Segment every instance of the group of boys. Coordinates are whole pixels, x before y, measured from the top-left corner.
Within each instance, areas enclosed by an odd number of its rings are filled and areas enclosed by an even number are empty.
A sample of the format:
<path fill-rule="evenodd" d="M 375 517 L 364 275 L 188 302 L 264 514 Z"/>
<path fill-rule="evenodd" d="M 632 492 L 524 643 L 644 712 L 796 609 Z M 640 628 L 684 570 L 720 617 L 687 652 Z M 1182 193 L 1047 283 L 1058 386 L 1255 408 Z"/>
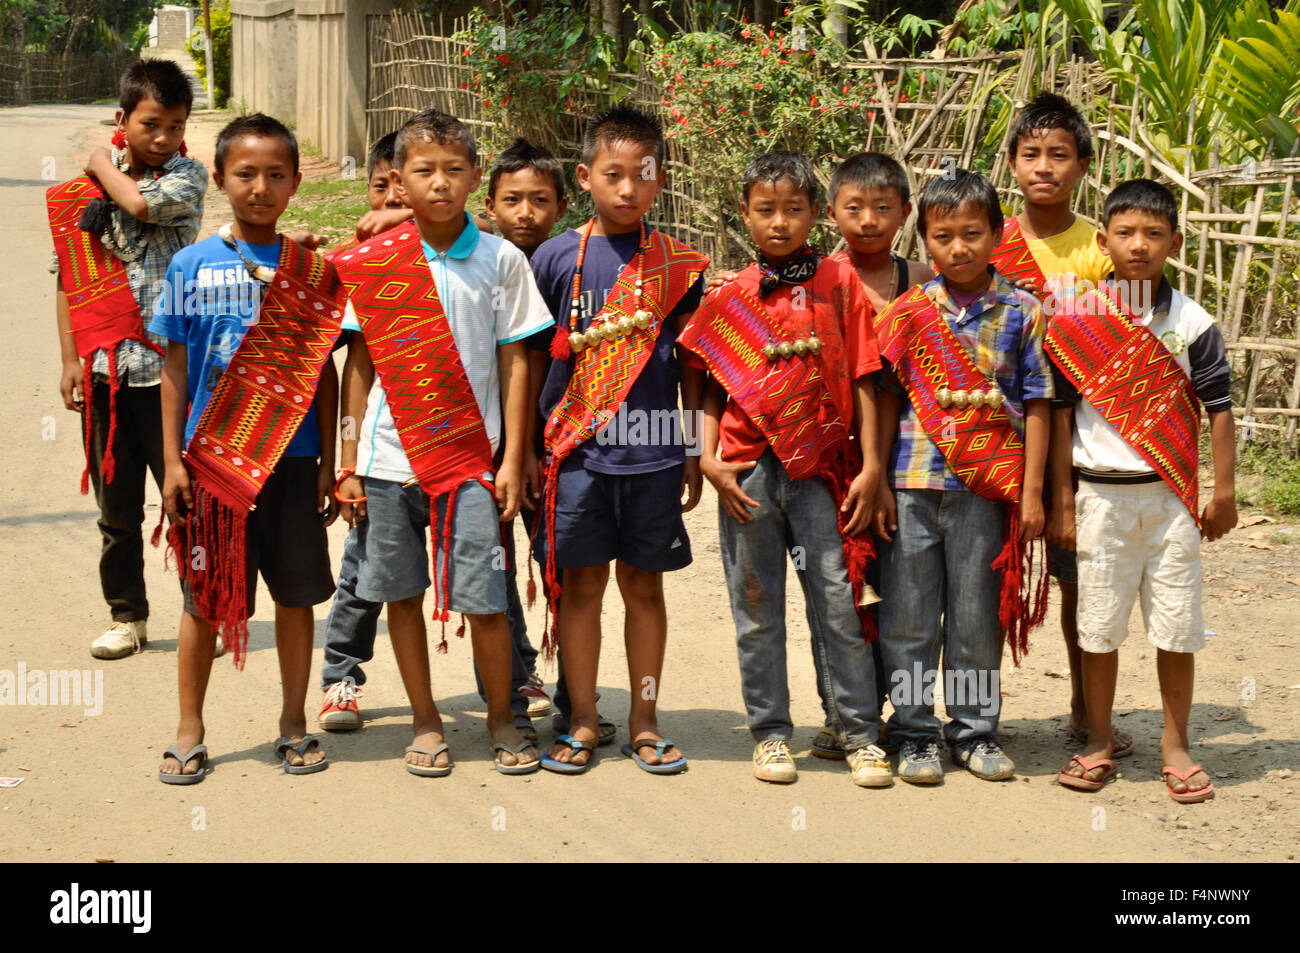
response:
<path fill-rule="evenodd" d="M 405 770 L 434 778 L 453 770 L 430 679 L 424 593 L 433 586 L 435 622 L 467 622 L 497 771 L 583 773 L 618 729 L 596 711 L 602 604 L 612 562 L 623 603 L 631 698 L 625 755 L 651 774 L 684 771 L 687 757 L 657 726 L 667 628 L 663 575 L 692 561 L 683 515 L 698 502 L 704 477 L 717 489 L 723 570 L 732 610 L 755 777 L 775 783 L 796 780 L 786 667 L 785 577 L 791 555 L 803 590 L 824 717 L 813 754 L 845 759 L 856 785 L 885 788 L 899 778 L 927 785 L 943 780 L 932 687 L 941 677 L 949 720 L 941 729 L 955 762 L 988 781 L 1012 778 L 1015 766 L 997 742 L 1003 643 L 1018 657 L 1045 611 L 1044 578 L 1033 573 L 1034 539 L 1047 534 L 1073 680 L 1069 727 L 1084 747 L 1057 776 L 1063 786 L 1097 791 L 1134 744 L 1110 725 L 1118 653 L 1139 594 L 1166 707 L 1162 773 L 1175 800 L 1205 800 L 1214 789 L 1187 749 L 1194 652 L 1201 647 L 1199 537 L 1218 538 L 1236 522 L 1227 355 L 1214 321 L 1162 276 L 1181 243 L 1174 197 L 1149 179 L 1113 188 L 1098 233 L 1071 212 L 1072 191 L 1092 158 L 1089 128 L 1069 102 L 1045 93 L 1020 111 L 1007 145 L 1026 211 L 1005 223 L 996 189 L 982 175 L 951 169 L 928 183 L 917 205 L 917 227 L 935 270 L 890 252 L 912 209 L 908 177 L 898 161 L 875 152 L 850 156 L 831 176 L 826 210 L 846 249 L 823 258 L 808 239 L 822 209 L 818 178 L 806 157 L 778 150 L 755 157 L 743 173 L 741 213 L 757 252 L 753 265 L 705 280 L 708 259 L 645 223 L 665 179 L 663 135 L 654 116 L 616 106 L 589 121 L 575 177 L 595 208 L 590 221 L 550 237 L 567 204 L 557 157 L 522 140 L 497 157 L 489 177 L 486 230 L 464 208 L 483 175 L 467 125 L 429 109 L 377 143 L 368 162 L 369 211 L 352 240 L 325 255 L 276 231 L 300 178 L 294 134 L 262 114 L 234 119 L 217 137 L 213 179 L 229 199 L 234 221 L 195 245 L 207 175 L 183 150 L 190 90 L 174 64 L 148 60 L 125 73 L 114 151 L 96 150 L 83 177 L 51 190 L 65 402 L 85 415 L 88 471 L 101 508 L 101 581 L 115 621 L 91 650 L 107 659 L 137 652 L 146 640 L 141 531 L 145 467 L 160 484 L 186 603 L 178 643 L 180 726 L 158 774 L 165 783 L 196 784 L 209 770 L 201 712 L 213 658 L 225 644 L 242 666 L 259 568 L 272 596 L 284 699 L 275 751 L 287 773 L 315 773 L 328 763 L 304 716 L 315 606 L 331 596 L 319 725 L 330 731 L 360 727 L 359 693 L 382 605 L 414 719 Z M 548 709 L 518 590 L 512 519 L 523 514 L 548 611 L 543 649 L 561 654 L 555 742 L 542 754 L 530 718 Z M 1216 492 L 1202 514 L 1196 501 L 1199 402 L 1210 412 Z M 351 524 L 336 586 L 324 529 L 340 514 Z M 346 345 L 341 383 L 331 354 Z M 663 431 L 627 420 L 675 422 Z"/>

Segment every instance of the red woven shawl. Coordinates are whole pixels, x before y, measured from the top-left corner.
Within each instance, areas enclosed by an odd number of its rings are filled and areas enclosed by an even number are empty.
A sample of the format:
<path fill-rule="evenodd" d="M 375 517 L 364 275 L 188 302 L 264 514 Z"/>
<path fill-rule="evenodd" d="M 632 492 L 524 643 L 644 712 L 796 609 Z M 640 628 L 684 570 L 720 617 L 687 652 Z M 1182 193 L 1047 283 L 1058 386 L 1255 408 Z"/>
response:
<path fill-rule="evenodd" d="M 1046 284 L 1045 277 L 1033 256 L 1028 246 L 1016 217 L 1010 217 L 1004 223 L 1001 241 L 992 254 L 991 261 L 996 270 L 1010 282 L 1015 283 L 1026 281 L 1030 283 L 1034 294 L 1043 294 Z"/>
<path fill-rule="evenodd" d="M 59 280 L 68 300 L 72 331 L 78 355 L 84 362 L 83 396 L 89 406 L 92 399 L 92 358 L 97 349 L 105 350 L 108 362 L 109 396 L 109 427 L 101 472 L 105 482 L 111 484 L 115 474 L 116 397 L 119 383 L 116 359 L 118 345 L 126 340 L 137 340 L 158 353 L 166 353 L 145 335 L 143 320 L 122 262 L 103 247 L 100 237 L 82 230 L 76 224 L 89 202 L 104 195 L 94 181 L 85 175 L 46 189 L 47 211 L 59 267 Z M 85 413 L 85 447 L 87 466 L 81 478 L 81 493 L 88 493 L 93 409 Z"/>
<path fill-rule="evenodd" d="M 183 521 L 172 525 L 168 541 L 182 577 L 188 581 L 200 615 L 214 624 L 232 649 L 234 664 L 242 669 L 247 645 L 246 522 L 258 496 L 312 405 L 322 370 L 339 335 L 344 299 L 336 271 L 323 257 L 284 238 L 274 279 L 265 287 L 257 322 L 247 330 L 206 406 L 184 455 L 192 481 L 194 505 Z"/>

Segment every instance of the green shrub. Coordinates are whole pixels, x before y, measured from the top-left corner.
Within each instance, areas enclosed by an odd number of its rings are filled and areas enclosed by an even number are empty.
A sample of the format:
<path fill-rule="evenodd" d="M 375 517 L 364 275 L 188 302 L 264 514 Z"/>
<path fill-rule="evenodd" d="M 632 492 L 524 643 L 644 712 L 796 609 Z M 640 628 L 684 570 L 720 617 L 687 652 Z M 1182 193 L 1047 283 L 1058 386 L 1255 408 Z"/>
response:
<path fill-rule="evenodd" d="M 215 76 L 212 88 L 215 107 L 225 107 L 230 93 L 232 58 L 231 34 L 232 30 L 229 2 L 212 2 L 210 8 L 213 65 Z M 203 28 L 203 15 L 200 10 L 195 30 L 187 40 L 186 49 L 194 59 L 197 73 L 206 86 L 208 82 Z"/>

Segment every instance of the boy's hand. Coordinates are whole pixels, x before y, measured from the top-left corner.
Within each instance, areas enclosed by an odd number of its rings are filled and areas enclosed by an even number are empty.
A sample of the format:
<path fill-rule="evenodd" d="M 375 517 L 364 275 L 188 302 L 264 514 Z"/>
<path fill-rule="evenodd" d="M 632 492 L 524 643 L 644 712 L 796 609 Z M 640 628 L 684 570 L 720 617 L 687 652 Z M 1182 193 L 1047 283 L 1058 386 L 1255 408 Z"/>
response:
<path fill-rule="evenodd" d="M 740 473 L 750 470 L 756 465 L 756 461 L 741 463 L 726 463 L 715 459 L 709 462 L 701 461 L 700 466 L 702 473 L 715 488 L 725 511 L 739 522 L 744 523 L 752 520 L 751 509 L 755 510 L 759 508 L 759 504 L 740 489 L 738 478 Z"/>
<path fill-rule="evenodd" d="M 1054 502 L 1047 518 L 1046 535 L 1048 542 L 1062 549 L 1074 551 L 1077 545 L 1076 534 L 1076 513 L 1072 493 L 1067 500 Z"/>
<path fill-rule="evenodd" d="M 495 484 L 495 496 L 500 512 L 500 521 L 504 523 L 513 519 L 519 513 L 523 484 L 521 468 L 519 464 L 503 463 L 496 473 Z"/>
<path fill-rule="evenodd" d="M 324 237 L 308 231 L 296 231 L 287 233 L 285 237 L 305 248 L 312 250 L 316 250 L 325 241 Z"/>
<path fill-rule="evenodd" d="M 1026 541 L 1038 538 L 1044 532 L 1045 516 L 1041 495 L 1024 493 L 1020 503 L 1020 540 Z"/>
<path fill-rule="evenodd" d="M 355 233 L 357 239 L 362 241 L 388 230 L 414 216 L 410 209 L 380 209 L 370 211 L 364 214 L 358 222 Z"/>
<path fill-rule="evenodd" d="M 173 522 L 183 519 L 193 505 L 193 499 L 189 474 L 183 462 L 166 465 L 162 491 L 164 508 L 167 515 Z"/>
<path fill-rule="evenodd" d="M 81 411 L 84 406 L 84 396 L 83 392 L 84 378 L 84 372 L 80 361 L 69 361 L 64 363 L 60 380 L 60 391 L 66 409 L 73 411 Z"/>
<path fill-rule="evenodd" d="M 321 514 L 323 525 L 328 526 L 332 524 L 339 515 L 338 505 L 333 495 L 334 483 L 334 475 L 331 468 L 321 465 L 318 469 L 318 476 L 316 492 L 317 498 L 317 511 Z"/>
<path fill-rule="evenodd" d="M 97 178 L 96 169 L 100 167 L 100 163 L 107 163 L 111 168 L 111 153 L 106 147 L 98 147 L 92 151 L 85 164 L 84 170 L 87 174 Z"/>
<path fill-rule="evenodd" d="M 740 273 L 735 271 L 721 271 L 708 276 L 706 282 L 706 293 L 713 290 L 718 287 L 737 278 Z"/>
<path fill-rule="evenodd" d="M 1205 508 L 1202 517 L 1202 537 L 1208 541 L 1214 541 L 1222 537 L 1237 524 L 1238 517 L 1234 493 L 1216 493 Z"/>
<path fill-rule="evenodd" d="M 367 514 L 365 501 L 361 499 L 365 494 L 362 478 L 352 473 L 338 485 L 338 494 L 346 500 L 359 500 L 355 503 L 345 502 L 339 502 L 339 513 L 348 525 L 355 526 L 358 522 L 365 521 Z"/>
<path fill-rule="evenodd" d="M 532 510 L 536 509 L 536 503 L 540 500 L 542 483 L 541 478 L 541 463 L 536 456 L 529 452 L 524 454 L 522 469 L 523 492 L 521 500 L 521 506 Z"/>
<path fill-rule="evenodd" d="M 879 480 L 876 497 L 874 518 L 872 525 L 877 536 L 888 542 L 892 542 L 893 538 L 892 534 L 898 530 L 896 499 L 892 490 L 886 480 Z"/>
<path fill-rule="evenodd" d="M 849 515 L 844 530 L 848 535 L 855 535 L 871 526 L 874 514 L 880 479 L 880 468 L 877 462 L 865 462 L 862 470 L 852 481 L 840 511 Z"/>
<path fill-rule="evenodd" d="M 1020 290 L 1025 291 L 1037 297 L 1041 290 L 1036 282 L 1030 278 L 1026 277 L 1022 277 L 1017 279 L 1008 279 L 1011 284 L 1016 288 Z"/>
<path fill-rule="evenodd" d="M 688 512 L 694 508 L 700 500 L 702 488 L 702 475 L 699 456 L 686 456 L 681 491 L 687 495 L 682 505 L 682 513 Z"/>

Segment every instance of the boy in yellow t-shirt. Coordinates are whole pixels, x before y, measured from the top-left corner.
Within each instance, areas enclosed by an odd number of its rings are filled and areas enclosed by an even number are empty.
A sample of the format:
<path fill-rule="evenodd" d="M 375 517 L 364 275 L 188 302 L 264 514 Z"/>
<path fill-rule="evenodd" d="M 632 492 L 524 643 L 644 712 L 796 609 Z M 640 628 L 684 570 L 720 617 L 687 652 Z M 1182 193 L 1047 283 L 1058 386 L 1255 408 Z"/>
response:
<path fill-rule="evenodd" d="M 1092 160 L 1091 132 L 1087 123 L 1074 105 L 1059 95 L 1043 92 L 1032 100 L 1013 121 L 1007 143 L 1010 165 L 1025 200 L 1025 209 L 1017 218 L 1026 243 L 1047 283 L 1042 291 L 1043 309 L 1050 323 L 1052 315 L 1065 309 L 1074 298 L 1091 290 L 1112 271 L 1110 259 L 1100 250 L 1095 227 L 1071 211 L 1074 187 L 1086 173 Z M 1088 721 L 1082 685 L 1081 662 L 1077 627 L 1078 591 L 1075 552 L 1059 547 L 1059 541 L 1048 534 L 1049 572 L 1057 579 L 1061 594 L 1061 624 L 1068 654 L 1071 679 L 1071 705 L 1067 729 L 1081 741 L 1086 739 Z M 1115 757 L 1124 757 L 1133 751 L 1132 737 L 1117 730 Z"/>

